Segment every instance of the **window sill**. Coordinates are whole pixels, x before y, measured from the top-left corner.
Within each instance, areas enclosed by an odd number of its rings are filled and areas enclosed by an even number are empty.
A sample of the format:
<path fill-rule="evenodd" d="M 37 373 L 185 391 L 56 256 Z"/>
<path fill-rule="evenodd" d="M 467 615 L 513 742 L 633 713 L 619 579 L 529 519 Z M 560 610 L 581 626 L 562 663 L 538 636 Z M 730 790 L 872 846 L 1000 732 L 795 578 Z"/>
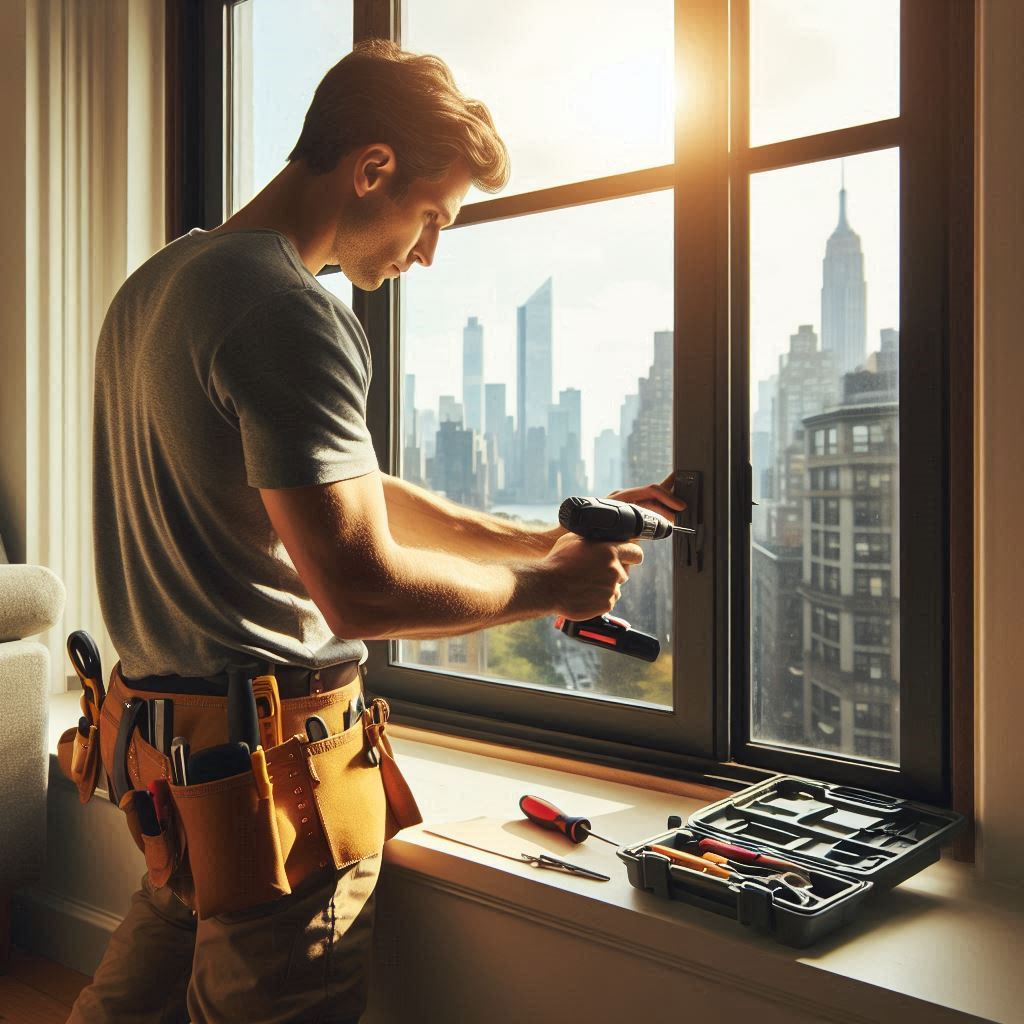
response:
<path fill-rule="evenodd" d="M 659 833 L 672 813 L 686 817 L 718 794 L 675 783 L 535 756 L 396 726 L 388 729 L 398 761 L 419 802 L 425 824 L 403 831 L 384 848 L 388 868 L 406 873 L 457 898 L 470 898 L 576 937 L 580 937 L 777 1002 L 799 1007 L 812 1019 L 899 1019 L 958 1020 L 970 1015 L 997 1022 L 1017 1021 L 1024 998 L 1024 974 L 1018 970 L 1016 948 L 1024 927 L 1024 891 L 980 881 L 974 868 L 945 858 L 864 907 L 855 921 L 807 950 L 793 950 L 730 920 L 633 889 L 613 848 L 596 840 L 574 847 L 559 835 L 538 831 L 531 841 L 554 854 L 612 876 L 605 883 L 532 868 L 425 833 L 425 827 L 480 816 L 521 822 L 517 801 L 525 792 L 543 796 L 572 813 L 586 813 L 598 833 L 628 844 Z M 57 738 L 78 716 L 77 693 L 54 695 L 50 715 L 51 752 L 55 755 Z"/>

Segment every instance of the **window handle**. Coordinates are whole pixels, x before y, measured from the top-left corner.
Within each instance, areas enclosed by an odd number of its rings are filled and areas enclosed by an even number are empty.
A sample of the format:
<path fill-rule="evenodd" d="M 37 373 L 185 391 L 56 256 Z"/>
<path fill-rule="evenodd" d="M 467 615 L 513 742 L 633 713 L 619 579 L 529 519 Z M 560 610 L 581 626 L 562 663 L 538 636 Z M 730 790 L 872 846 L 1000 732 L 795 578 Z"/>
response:
<path fill-rule="evenodd" d="M 695 534 L 683 535 L 682 541 L 685 545 L 683 560 L 686 567 L 695 567 L 698 573 L 703 570 L 704 539 L 705 533 L 703 507 L 703 475 L 701 471 L 687 470 L 677 472 L 674 491 L 675 495 L 686 503 L 687 507 L 680 514 L 681 520 L 680 525 L 696 530 Z"/>

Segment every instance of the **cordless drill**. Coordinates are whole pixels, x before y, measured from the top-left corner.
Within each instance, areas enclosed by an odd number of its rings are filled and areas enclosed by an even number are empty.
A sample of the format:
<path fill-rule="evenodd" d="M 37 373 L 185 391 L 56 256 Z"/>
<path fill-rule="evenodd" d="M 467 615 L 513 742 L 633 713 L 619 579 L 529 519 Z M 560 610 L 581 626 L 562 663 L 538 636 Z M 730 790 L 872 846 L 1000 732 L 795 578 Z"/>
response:
<path fill-rule="evenodd" d="M 692 534 L 697 532 L 689 528 L 676 526 L 659 514 L 636 505 L 608 498 L 574 497 L 565 498 L 559 509 L 559 523 L 563 528 L 588 540 L 611 542 L 669 538 L 675 533 Z M 571 637 L 602 649 L 621 653 L 653 663 L 660 656 L 660 644 L 657 638 L 634 629 L 625 620 L 609 615 L 603 615 L 579 622 L 558 617 L 554 627 Z"/>

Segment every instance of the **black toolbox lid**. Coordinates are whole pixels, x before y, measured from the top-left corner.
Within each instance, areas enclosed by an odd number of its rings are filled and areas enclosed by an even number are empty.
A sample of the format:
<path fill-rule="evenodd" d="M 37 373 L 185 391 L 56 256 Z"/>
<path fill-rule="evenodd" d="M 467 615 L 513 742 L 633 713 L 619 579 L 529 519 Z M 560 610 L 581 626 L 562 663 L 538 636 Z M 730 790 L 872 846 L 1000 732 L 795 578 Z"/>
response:
<path fill-rule="evenodd" d="M 938 859 L 940 849 L 965 825 L 965 818 L 956 812 L 866 790 L 782 774 L 698 810 L 686 823 L 696 833 L 857 880 L 868 880 L 883 888 L 897 885 Z"/>

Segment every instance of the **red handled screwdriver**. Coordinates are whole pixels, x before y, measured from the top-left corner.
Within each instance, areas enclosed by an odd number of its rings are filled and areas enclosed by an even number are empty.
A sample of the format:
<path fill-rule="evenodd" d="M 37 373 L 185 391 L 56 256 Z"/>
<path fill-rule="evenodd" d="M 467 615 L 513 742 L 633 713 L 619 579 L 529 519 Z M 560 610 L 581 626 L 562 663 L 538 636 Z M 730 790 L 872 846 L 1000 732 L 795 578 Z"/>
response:
<path fill-rule="evenodd" d="M 620 844 L 592 832 L 590 821 L 583 817 L 570 817 L 551 803 L 536 796 L 526 795 L 520 799 L 519 806 L 526 817 L 543 828 L 563 833 L 573 842 L 579 844 L 591 836 L 618 847 Z"/>

